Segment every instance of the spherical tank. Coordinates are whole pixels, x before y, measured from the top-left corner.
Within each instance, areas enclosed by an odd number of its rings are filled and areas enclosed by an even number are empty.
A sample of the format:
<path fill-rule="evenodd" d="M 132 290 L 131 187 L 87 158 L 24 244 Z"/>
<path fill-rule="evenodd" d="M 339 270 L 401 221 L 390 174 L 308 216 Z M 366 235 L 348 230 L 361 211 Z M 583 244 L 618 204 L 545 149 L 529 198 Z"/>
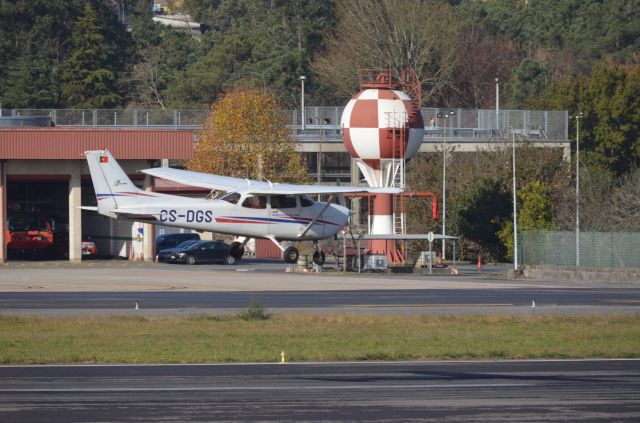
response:
<path fill-rule="evenodd" d="M 341 123 L 343 130 L 343 140 L 346 147 L 352 157 L 361 159 L 375 168 L 380 159 L 388 159 L 397 158 L 399 152 L 404 152 L 404 159 L 409 159 L 415 155 L 419 149 L 424 135 L 424 122 L 419 109 L 407 94 L 401 91 L 388 89 L 365 89 L 353 97 L 346 106 L 342 114 Z M 396 141 L 394 150 L 394 136 Z"/>

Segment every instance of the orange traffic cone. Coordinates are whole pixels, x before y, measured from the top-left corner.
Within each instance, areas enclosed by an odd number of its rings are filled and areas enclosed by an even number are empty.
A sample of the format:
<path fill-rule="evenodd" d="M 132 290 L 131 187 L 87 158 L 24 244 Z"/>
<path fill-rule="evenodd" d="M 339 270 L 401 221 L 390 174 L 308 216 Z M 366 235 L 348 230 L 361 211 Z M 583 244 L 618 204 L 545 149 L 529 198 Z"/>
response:
<path fill-rule="evenodd" d="M 477 268 L 477 270 L 480 271 L 482 270 L 482 258 L 480 254 L 478 257 Z"/>
<path fill-rule="evenodd" d="M 437 259 L 437 263 L 438 265 L 442 265 L 443 261 L 442 260 L 442 255 L 440 254 L 438 254 Z"/>

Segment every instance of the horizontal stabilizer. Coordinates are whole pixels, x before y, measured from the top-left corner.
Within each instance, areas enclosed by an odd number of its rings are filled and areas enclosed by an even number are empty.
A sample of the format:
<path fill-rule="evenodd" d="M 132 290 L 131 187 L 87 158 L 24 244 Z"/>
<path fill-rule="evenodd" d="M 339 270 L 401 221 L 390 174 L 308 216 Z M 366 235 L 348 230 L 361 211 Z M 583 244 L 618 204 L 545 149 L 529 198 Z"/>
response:
<path fill-rule="evenodd" d="M 92 211 L 98 212 L 98 208 L 97 207 L 87 206 L 81 206 L 77 208 L 79 208 L 83 210 Z"/>
<path fill-rule="evenodd" d="M 159 215 L 156 215 L 148 213 L 137 212 L 130 210 L 114 209 L 109 211 L 115 214 L 120 219 L 132 220 L 136 221 L 147 222 L 154 222 L 159 221 Z"/>

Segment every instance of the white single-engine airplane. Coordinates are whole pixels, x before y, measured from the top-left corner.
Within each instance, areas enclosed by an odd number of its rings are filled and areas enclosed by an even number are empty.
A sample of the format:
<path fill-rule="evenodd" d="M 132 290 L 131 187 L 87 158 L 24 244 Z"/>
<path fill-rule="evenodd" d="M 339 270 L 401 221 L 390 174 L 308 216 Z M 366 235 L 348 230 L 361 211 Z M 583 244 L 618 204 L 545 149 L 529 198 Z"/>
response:
<path fill-rule="evenodd" d="M 313 259 L 316 264 L 324 264 L 325 256 L 318 244 L 319 240 L 331 237 L 348 224 L 348 217 L 354 213 L 346 207 L 332 203 L 333 199 L 345 193 L 356 193 L 360 192 L 396 194 L 403 191 L 398 188 L 377 188 L 348 186 L 310 185 L 284 184 L 215 175 L 169 168 L 153 168 L 140 171 L 149 175 L 188 185 L 227 193 L 216 199 L 195 199 L 140 190 L 131 181 L 108 150 L 85 151 L 97 200 L 97 207 L 81 207 L 117 219 L 123 219 L 239 236 L 231 245 L 231 255 L 239 260 L 244 253 L 244 247 L 250 238 L 266 238 L 275 243 L 280 249 L 286 262 L 293 263 L 298 260 L 299 250 L 292 246 L 283 246 L 281 241 L 313 241 L 316 249 Z M 331 194 L 328 202 L 313 201 L 308 194 Z"/>

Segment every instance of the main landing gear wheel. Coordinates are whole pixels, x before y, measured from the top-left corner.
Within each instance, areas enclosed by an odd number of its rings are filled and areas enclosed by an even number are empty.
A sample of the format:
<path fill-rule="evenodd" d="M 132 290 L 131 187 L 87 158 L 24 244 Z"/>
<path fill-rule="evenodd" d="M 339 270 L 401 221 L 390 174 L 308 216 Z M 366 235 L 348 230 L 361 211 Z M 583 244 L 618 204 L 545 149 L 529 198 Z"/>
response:
<path fill-rule="evenodd" d="M 245 250 L 241 243 L 239 242 L 233 242 L 230 246 L 230 250 L 229 255 L 236 259 L 236 260 L 240 260 L 244 254 Z"/>
<path fill-rule="evenodd" d="M 325 252 L 320 251 L 319 252 L 315 252 L 313 255 L 313 262 L 317 265 L 321 266 L 325 263 L 326 257 L 324 253 Z"/>
<path fill-rule="evenodd" d="M 299 251 L 294 247 L 289 247 L 284 250 L 283 255 L 283 259 L 288 263 L 296 263 L 299 257 Z"/>

